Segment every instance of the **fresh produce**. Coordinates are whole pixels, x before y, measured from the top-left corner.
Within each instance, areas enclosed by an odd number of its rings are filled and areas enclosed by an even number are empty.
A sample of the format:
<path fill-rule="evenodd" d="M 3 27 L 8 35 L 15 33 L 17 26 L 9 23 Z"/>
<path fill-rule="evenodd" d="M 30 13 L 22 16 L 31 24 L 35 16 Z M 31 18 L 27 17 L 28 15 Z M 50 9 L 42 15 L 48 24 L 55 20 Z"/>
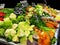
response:
<path fill-rule="evenodd" d="M 3 21 L 4 19 L 5 13 L 4 12 L 0 12 L 0 21 Z"/>
<path fill-rule="evenodd" d="M 10 8 L 5 8 L 1 10 L 0 11 L 0 12 L 4 12 L 5 14 L 4 18 L 5 17 L 11 16 L 9 15 L 14 12 L 14 9 Z"/>
<path fill-rule="evenodd" d="M 50 8 L 42 6 L 39 4 L 33 6 L 29 5 L 26 3 L 21 2 L 21 5 L 19 2 L 17 6 L 16 4 L 16 7 L 12 9 L 8 8 L 3 8 L 5 9 L 0 10 L 0 37 L 2 37 L 3 39 L 3 37 L 8 41 L 16 43 L 18 43 L 22 44 L 27 45 L 27 40 L 29 40 L 32 44 L 34 41 L 38 42 L 38 45 L 50 45 L 55 43 L 56 41 L 55 34 L 58 24 L 58 23 L 54 20 L 58 18 L 56 16 L 57 12 L 55 12 L 55 10 L 49 7 Z"/>
<path fill-rule="evenodd" d="M 3 37 L 4 37 L 4 32 L 6 31 L 2 28 L 0 28 L 0 36 Z"/>

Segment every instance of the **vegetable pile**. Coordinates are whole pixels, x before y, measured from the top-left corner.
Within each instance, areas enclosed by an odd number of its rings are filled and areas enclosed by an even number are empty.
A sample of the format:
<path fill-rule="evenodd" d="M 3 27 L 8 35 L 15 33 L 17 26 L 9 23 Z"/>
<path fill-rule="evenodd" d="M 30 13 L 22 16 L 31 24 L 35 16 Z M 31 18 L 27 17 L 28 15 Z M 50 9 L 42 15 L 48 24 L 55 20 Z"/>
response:
<path fill-rule="evenodd" d="M 5 38 L 6 40 L 10 42 L 10 41 L 13 42 L 22 44 L 27 45 L 27 40 L 29 40 L 32 44 L 34 40 L 35 42 L 35 39 L 38 43 L 38 45 L 50 45 L 55 43 L 56 41 L 55 34 L 57 27 L 58 23 L 55 21 L 55 17 L 57 12 L 53 9 L 49 8 L 51 7 L 48 8 L 47 6 L 43 7 L 42 5 L 38 4 L 33 6 L 29 5 L 22 6 L 24 5 L 19 3 L 18 4 L 14 9 L 7 8 L 3 8 L 5 9 L 0 10 L 0 36 L 1 38 Z"/>

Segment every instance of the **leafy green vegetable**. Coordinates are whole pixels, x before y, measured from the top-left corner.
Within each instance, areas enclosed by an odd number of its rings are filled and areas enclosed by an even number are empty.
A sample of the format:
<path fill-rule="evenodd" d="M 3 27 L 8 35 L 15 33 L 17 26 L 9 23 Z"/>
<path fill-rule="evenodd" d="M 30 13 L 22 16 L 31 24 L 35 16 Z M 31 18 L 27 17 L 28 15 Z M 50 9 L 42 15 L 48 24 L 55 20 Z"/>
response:
<path fill-rule="evenodd" d="M 43 17 L 49 17 L 50 16 L 47 12 L 43 12 L 42 16 L 43 14 Z"/>
<path fill-rule="evenodd" d="M 0 21 L 0 28 L 3 28 L 4 21 Z"/>
<path fill-rule="evenodd" d="M 3 28 L 5 29 L 12 28 L 12 22 L 9 18 L 5 18 L 4 21 Z"/>
<path fill-rule="evenodd" d="M 46 26 L 44 22 L 42 20 L 40 15 L 33 15 L 30 19 L 31 26 L 32 25 L 34 25 L 38 27 L 39 28 L 42 26 Z"/>
<path fill-rule="evenodd" d="M 13 42 L 19 42 L 19 40 L 18 35 L 15 35 L 12 39 Z"/>
<path fill-rule="evenodd" d="M 29 42 L 33 42 L 33 36 L 31 34 L 28 39 L 31 41 Z"/>
<path fill-rule="evenodd" d="M 54 37 L 51 39 L 51 44 L 54 44 L 55 43 L 57 39 Z"/>
<path fill-rule="evenodd" d="M 25 15 L 21 15 L 17 17 L 17 21 L 20 22 L 21 21 L 25 21 L 24 16 Z"/>
<path fill-rule="evenodd" d="M 25 36 L 24 31 L 25 30 L 18 29 L 17 33 L 18 37 L 22 37 Z"/>
<path fill-rule="evenodd" d="M 15 6 L 20 7 L 21 5 L 21 3 L 17 3 L 17 5 Z"/>
<path fill-rule="evenodd" d="M 24 32 L 26 37 L 28 37 L 30 35 L 30 31 L 29 30 L 25 30 L 25 32 Z"/>
<path fill-rule="evenodd" d="M 21 37 L 20 39 L 20 43 L 26 45 L 27 45 L 27 37 L 23 36 L 25 37 Z"/>
<path fill-rule="evenodd" d="M 37 14 L 42 15 L 43 13 L 43 7 L 41 5 L 37 4 L 35 7 L 36 9 L 35 10 Z"/>
<path fill-rule="evenodd" d="M 4 34 L 5 30 L 2 28 L 0 28 L 0 36 L 4 36 Z"/>
<path fill-rule="evenodd" d="M 10 8 L 5 8 L 1 10 L 0 11 L 0 12 L 4 12 L 6 14 L 5 17 L 5 18 L 9 16 L 10 14 L 14 12 L 14 9 Z"/>

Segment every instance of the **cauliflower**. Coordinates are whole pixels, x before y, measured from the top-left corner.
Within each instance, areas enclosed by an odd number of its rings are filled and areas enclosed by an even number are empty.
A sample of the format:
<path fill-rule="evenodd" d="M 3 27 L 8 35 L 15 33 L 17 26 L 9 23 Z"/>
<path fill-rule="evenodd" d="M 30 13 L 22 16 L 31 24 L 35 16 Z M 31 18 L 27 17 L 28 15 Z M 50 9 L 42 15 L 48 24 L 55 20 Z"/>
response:
<path fill-rule="evenodd" d="M 5 36 L 8 37 L 10 36 L 8 35 L 13 36 L 16 34 L 16 31 L 13 29 L 7 29 L 5 32 Z"/>
<path fill-rule="evenodd" d="M 34 31 L 33 30 L 34 25 L 31 25 L 30 27 L 29 23 L 25 22 L 20 22 L 18 25 L 18 35 L 19 37 L 24 36 L 28 37 L 30 35 L 30 31 Z"/>
<path fill-rule="evenodd" d="M 10 19 L 15 20 L 16 19 L 16 15 L 13 13 L 11 13 L 9 17 Z"/>
<path fill-rule="evenodd" d="M 18 30 L 17 35 L 20 37 L 25 36 L 24 31 L 25 30 L 20 30 L 22 29 Z"/>
<path fill-rule="evenodd" d="M 12 27 L 12 29 L 16 29 L 18 25 L 19 24 L 13 24 Z"/>

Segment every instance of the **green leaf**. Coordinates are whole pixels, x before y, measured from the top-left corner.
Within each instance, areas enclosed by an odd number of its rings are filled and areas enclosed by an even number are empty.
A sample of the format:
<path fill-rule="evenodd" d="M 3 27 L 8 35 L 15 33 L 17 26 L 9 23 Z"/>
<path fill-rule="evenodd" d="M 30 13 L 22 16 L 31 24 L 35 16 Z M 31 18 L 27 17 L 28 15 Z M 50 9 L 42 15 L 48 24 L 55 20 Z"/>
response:
<path fill-rule="evenodd" d="M 55 44 L 55 43 L 57 39 L 54 37 L 51 39 L 51 44 Z"/>

